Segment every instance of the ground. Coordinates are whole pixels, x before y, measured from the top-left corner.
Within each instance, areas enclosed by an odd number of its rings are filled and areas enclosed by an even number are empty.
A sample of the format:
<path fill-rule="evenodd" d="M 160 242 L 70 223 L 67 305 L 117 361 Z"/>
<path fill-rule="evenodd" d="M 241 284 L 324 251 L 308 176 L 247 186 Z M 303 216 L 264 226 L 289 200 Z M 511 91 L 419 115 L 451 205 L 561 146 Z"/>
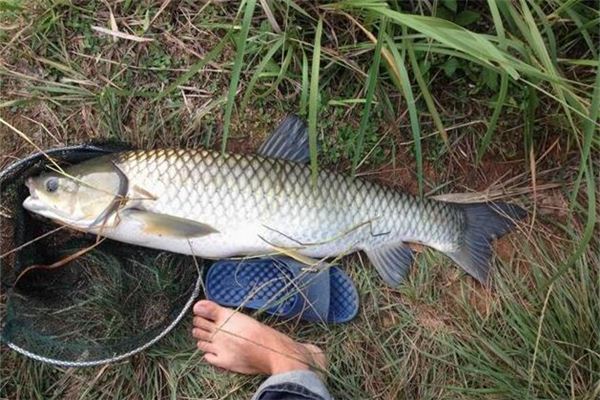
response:
<path fill-rule="evenodd" d="M 332 4 L 263 1 L 231 2 L 143 1 L 93 2 L 47 1 L 0 1 L 0 168 L 40 148 L 94 141 L 122 141 L 139 148 L 206 147 L 250 154 L 287 113 L 297 113 L 309 120 L 310 134 L 321 142 L 317 167 L 358 175 L 401 190 L 457 201 L 499 199 L 521 204 L 531 215 L 518 231 L 495 243 L 493 287 L 485 288 L 464 274 L 444 256 L 422 247 L 407 281 L 395 290 L 385 286 L 362 253 L 342 260 L 360 294 L 361 308 L 357 319 L 344 326 L 327 326 L 259 318 L 299 341 L 313 343 L 325 350 L 331 365 L 326 380 L 335 398 L 592 399 L 600 396 L 600 295 L 596 184 L 600 168 L 598 122 L 600 87 L 598 75 L 598 12 L 594 2 L 475 2 L 453 1 L 374 2 L 346 1 Z M 117 364 L 81 370 L 56 369 L 22 357 L 2 346 L 0 396 L 4 398 L 248 398 L 263 378 L 227 374 L 203 363 L 192 338 L 190 314 L 173 333 L 145 352 Z M 12 210 L 2 207 L 2 253 L 9 247 Z M 375 57 L 377 40 L 382 44 L 381 61 Z M 437 20 L 419 19 L 413 15 L 436 16 Z"/>

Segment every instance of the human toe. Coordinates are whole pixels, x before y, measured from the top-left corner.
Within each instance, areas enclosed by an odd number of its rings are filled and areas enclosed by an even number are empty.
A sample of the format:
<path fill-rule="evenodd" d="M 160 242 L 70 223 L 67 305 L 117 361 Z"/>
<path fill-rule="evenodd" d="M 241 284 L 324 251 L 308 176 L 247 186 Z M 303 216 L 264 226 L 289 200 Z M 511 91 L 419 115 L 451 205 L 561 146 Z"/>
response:
<path fill-rule="evenodd" d="M 192 336 L 196 339 L 208 342 L 211 342 L 214 334 L 205 330 L 198 328 L 194 328 L 192 331 Z"/>
<path fill-rule="evenodd" d="M 218 304 L 208 300 L 200 300 L 194 305 L 193 310 L 195 315 L 213 321 L 217 319 L 221 308 Z"/>
<path fill-rule="evenodd" d="M 216 346 L 212 343 L 207 341 L 201 340 L 200 339 L 197 343 L 197 348 L 202 351 L 206 353 L 216 354 Z"/>
<path fill-rule="evenodd" d="M 198 317 L 198 316 L 193 318 L 193 326 L 196 328 L 202 329 L 211 332 L 215 331 L 216 327 L 215 323 L 214 322 L 203 317 Z"/>
<path fill-rule="evenodd" d="M 302 344 L 306 350 L 306 354 L 312 362 L 311 361 L 311 366 L 324 370 L 328 369 L 327 368 L 327 358 L 324 352 L 320 348 L 315 345 L 309 344 Z"/>

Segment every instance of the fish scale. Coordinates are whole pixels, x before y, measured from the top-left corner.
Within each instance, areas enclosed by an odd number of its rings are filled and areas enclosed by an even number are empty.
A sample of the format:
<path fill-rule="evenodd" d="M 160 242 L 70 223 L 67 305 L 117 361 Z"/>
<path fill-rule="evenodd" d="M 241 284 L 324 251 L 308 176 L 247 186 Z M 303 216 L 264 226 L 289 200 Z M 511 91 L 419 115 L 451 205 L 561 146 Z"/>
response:
<path fill-rule="evenodd" d="M 234 231 L 239 225 L 257 222 L 264 227 L 255 232 L 265 239 L 265 252 L 269 243 L 285 246 L 307 245 L 306 253 L 315 256 L 328 256 L 342 252 L 375 247 L 382 244 L 409 241 L 426 243 L 440 249 L 451 249 L 460 245 L 463 217 L 461 211 L 448 204 L 419 199 L 360 179 L 354 179 L 332 172 L 320 171 L 315 186 L 311 181 L 311 171 L 308 166 L 280 160 L 251 155 L 231 155 L 205 150 L 158 150 L 125 152 L 116 156 L 115 163 L 128 178 L 130 188 L 140 187 L 156 196 L 157 200 L 140 200 L 136 206 L 149 211 L 199 221 L 210 225 L 223 233 Z M 312 244 L 330 242 L 324 246 Z"/>

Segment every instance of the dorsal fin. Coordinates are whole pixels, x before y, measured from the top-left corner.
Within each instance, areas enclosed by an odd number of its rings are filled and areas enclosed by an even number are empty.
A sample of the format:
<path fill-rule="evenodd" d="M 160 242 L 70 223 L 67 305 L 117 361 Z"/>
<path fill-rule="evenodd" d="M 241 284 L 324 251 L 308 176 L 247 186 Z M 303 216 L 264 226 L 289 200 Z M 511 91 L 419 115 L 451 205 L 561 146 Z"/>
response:
<path fill-rule="evenodd" d="M 281 122 L 277 128 L 267 139 L 258 150 L 258 154 L 264 157 L 275 158 L 301 163 L 308 163 L 310 159 L 308 133 L 307 125 L 301 118 L 295 115 L 289 115 Z"/>

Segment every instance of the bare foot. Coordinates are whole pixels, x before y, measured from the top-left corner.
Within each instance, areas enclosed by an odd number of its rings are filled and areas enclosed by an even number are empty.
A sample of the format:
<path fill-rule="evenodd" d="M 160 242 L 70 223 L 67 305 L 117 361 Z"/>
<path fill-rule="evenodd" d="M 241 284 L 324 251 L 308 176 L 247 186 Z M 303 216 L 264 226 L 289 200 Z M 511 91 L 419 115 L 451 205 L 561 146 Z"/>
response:
<path fill-rule="evenodd" d="M 204 357 L 207 362 L 221 368 L 244 374 L 266 374 L 271 375 L 296 370 L 308 370 L 311 366 L 323 369 L 327 368 L 325 356 L 317 346 L 298 343 L 287 336 L 241 313 L 228 308 L 224 308 L 211 301 L 201 300 L 194 305 L 193 335 L 197 340 L 197 347 L 205 353 Z"/>

